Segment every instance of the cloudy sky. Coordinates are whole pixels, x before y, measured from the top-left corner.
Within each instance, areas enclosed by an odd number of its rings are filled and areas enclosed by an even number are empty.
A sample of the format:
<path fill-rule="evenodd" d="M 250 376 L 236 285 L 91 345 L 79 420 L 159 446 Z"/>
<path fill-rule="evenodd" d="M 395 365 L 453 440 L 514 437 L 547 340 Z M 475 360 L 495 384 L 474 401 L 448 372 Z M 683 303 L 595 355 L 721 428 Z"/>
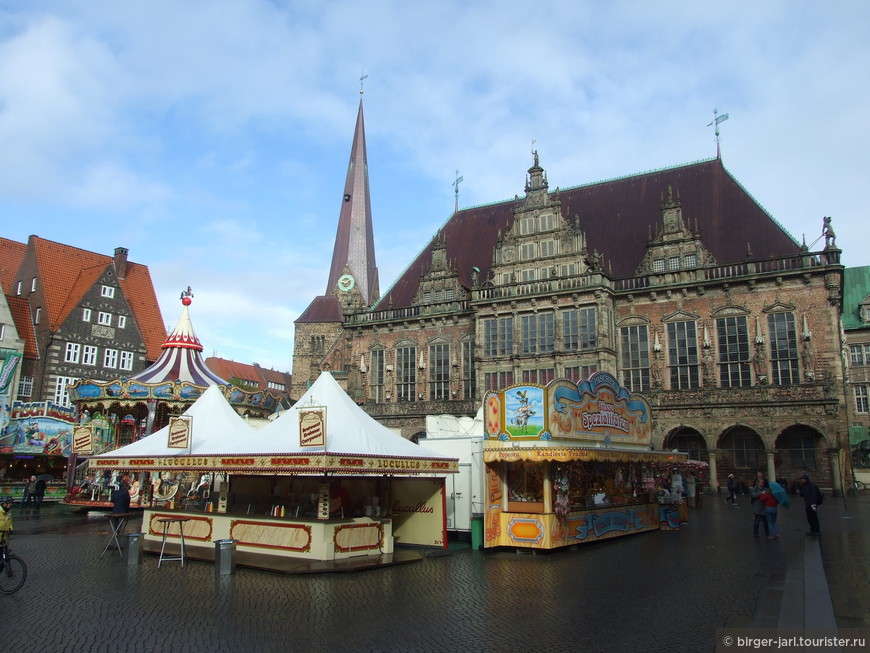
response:
<path fill-rule="evenodd" d="M 444 0 L 422 4 L 405 0 L 268 1 L 264 0 L 151 0 L 147 2 L 0 0 L 0 235 L 24 242 L 30 234 L 110 255 L 117 246 L 129 247 L 131 260 L 149 265 L 168 329 L 180 315 L 179 293 L 190 284 L 195 294 L 191 317 L 208 354 L 290 371 L 293 322 L 316 294 L 324 294 L 363 74 L 367 142 L 377 256 L 383 292 L 453 212 L 455 170 L 463 176 L 459 206 L 496 202 L 522 193 L 533 138 L 552 187 L 566 187 L 714 157 L 713 109 L 730 116 L 721 126 L 722 158 L 732 174 L 795 238 L 811 245 L 821 234 L 822 216 L 831 215 L 846 266 L 870 265 L 867 235 L 870 67 L 870 4 L 862 0 L 737 2 Z"/>

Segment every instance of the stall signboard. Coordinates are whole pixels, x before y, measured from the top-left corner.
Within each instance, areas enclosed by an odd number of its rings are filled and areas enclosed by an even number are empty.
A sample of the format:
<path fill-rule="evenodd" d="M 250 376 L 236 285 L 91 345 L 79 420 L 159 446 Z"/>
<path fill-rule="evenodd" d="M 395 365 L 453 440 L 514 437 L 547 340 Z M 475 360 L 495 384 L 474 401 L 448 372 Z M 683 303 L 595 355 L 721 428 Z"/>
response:
<path fill-rule="evenodd" d="M 300 447 L 325 447 L 326 443 L 326 416 L 327 410 L 325 406 L 301 408 L 298 410 L 299 424 L 299 443 Z"/>
<path fill-rule="evenodd" d="M 73 437 L 72 452 L 78 454 L 83 454 L 87 455 L 92 454 L 94 449 L 93 444 L 93 429 L 89 426 L 76 426 L 73 431 Z"/>
<path fill-rule="evenodd" d="M 190 449 L 192 438 L 192 417 L 188 415 L 187 416 L 171 417 L 170 421 L 168 433 L 167 447 L 175 449 Z"/>
<path fill-rule="evenodd" d="M 0 431 L 0 453 L 7 453 L 37 455 L 58 455 L 69 456 L 72 442 L 72 431 L 75 421 L 75 409 L 61 406 L 50 401 L 26 403 L 14 401 L 9 411 L 8 403 L 4 411 L 5 423 Z"/>
<path fill-rule="evenodd" d="M 394 479 L 392 486 L 392 502 L 389 509 L 393 522 L 393 534 L 404 544 L 413 544 L 431 546 L 446 546 L 446 498 L 444 478 L 428 478 L 426 479 Z"/>
<path fill-rule="evenodd" d="M 545 387 L 530 385 L 513 386 L 498 392 L 488 392 L 485 398 L 486 434 L 488 439 L 507 441 L 553 440 L 587 442 L 609 446 L 649 446 L 652 433 L 650 405 L 642 395 L 629 393 L 610 373 L 599 372 L 577 384 L 567 379 L 556 379 Z"/>

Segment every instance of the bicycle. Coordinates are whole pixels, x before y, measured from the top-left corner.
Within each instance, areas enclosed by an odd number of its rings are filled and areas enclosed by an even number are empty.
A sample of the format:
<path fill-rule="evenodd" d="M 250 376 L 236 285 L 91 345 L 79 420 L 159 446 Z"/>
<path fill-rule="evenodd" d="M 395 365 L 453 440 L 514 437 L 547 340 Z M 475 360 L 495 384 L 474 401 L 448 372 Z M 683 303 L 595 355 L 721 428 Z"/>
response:
<path fill-rule="evenodd" d="M 10 552 L 9 545 L 9 540 L 11 536 L 11 531 L 4 530 L 0 532 L 0 539 L 4 540 L 0 547 L 0 593 L 7 594 L 11 594 L 22 588 L 27 576 L 27 567 L 24 561 L 18 556 Z"/>

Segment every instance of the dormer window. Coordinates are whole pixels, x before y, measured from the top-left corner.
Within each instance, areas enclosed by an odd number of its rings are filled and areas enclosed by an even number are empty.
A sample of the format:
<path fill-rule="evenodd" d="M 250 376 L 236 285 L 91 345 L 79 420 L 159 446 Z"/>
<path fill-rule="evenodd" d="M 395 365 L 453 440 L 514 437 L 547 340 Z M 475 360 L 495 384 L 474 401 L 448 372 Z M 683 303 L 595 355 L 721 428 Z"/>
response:
<path fill-rule="evenodd" d="M 540 242 L 540 257 L 546 257 L 555 256 L 557 248 L 555 240 L 548 240 Z"/>
<path fill-rule="evenodd" d="M 664 259 L 653 259 L 653 273 L 661 273 L 665 271 L 665 263 Z"/>
<path fill-rule="evenodd" d="M 696 254 L 687 254 L 684 258 L 684 264 L 685 268 L 689 269 L 697 267 L 697 258 Z"/>
<path fill-rule="evenodd" d="M 35 277 L 32 279 L 31 288 L 31 292 L 36 292 L 37 280 Z"/>
<path fill-rule="evenodd" d="M 671 271 L 675 271 L 680 269 L 680 258 L 677 256 L 673 256 L 668 259 L 668 269 Z"/>
<path fill-rule="evenodd" d="M 519 256 L 520 260 L 530 260 L 535 258 L 535 243 L 525 243 L 520 246 L 520 254 Z"/>
<path fill-rule="evenodd" d="M 23 288 L 23 281 L 18 281 L 16 291 L 16 295 L 20 296 L 22 294 Z"/>
<path fill-rule="evenodd" d="M 549 231 L 555 229 L 555 216 L 551 214 L 540 215 L 540 231 Z"/>
<path fill-rule="evenodd" d="M 529 235 L 535 233 L 535 217 L 528 217 L 520 219 L 520 235 Z"/>
<path fill-rule="evenodd" d="M 114 298 L 115 288 L 110 286 L 102 285 L 101 288 L 101 296 L 107 298 Z"/>

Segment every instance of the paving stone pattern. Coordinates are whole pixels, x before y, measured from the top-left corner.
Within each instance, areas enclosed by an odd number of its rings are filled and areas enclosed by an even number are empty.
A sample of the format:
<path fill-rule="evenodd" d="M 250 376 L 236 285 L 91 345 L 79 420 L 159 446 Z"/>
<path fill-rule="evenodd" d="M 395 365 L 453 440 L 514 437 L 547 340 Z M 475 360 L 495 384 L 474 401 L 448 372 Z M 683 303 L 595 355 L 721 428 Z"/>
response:
<path fill-rule="evenodd" d="M 116 555 L 98 558 L 110 534 L 105 516 L 76 513 L 63 506 L 44 505 L 40 513 L 26 514 L 16 508 L 13 548 L 29 563 L 27 584 L 16 595 L 0 596 L 4 650 L 25 651 L 247 651 L 372 651 L 507 651 L 713 651 L 716 628 L 746 624 L 759 609 L 758 601 L 769 578 L 786 574 L 790 551 L 803 546 L 805 521 L 800 505 L 780 514 L 783 538 L 776 542 L 752 538 L 752 514 L 746 497 L 740 497 L 741 508 L 732 508 L 710 495 L 701 509 L 690 511 L 690 524 L 679 531 L 649 533 L 552 553 L 485 552 L 461 549 L 406 565 L 352 573 L 289 576 L 240 568 L 234 575 L 216 578 L 212 564 L 198 562 L 157 564 L 156 556 L 146 555 L 142 565 L 129 566 Z M 822 549 L 827 573 L 839 584 L 830 588 L 839 625 L 865 626 L 870 609 L 867 576 L 870 494 L 848 504 L 852 520 L 841 519 L 845 508 L 830 498 L 822 511 Z"/>

